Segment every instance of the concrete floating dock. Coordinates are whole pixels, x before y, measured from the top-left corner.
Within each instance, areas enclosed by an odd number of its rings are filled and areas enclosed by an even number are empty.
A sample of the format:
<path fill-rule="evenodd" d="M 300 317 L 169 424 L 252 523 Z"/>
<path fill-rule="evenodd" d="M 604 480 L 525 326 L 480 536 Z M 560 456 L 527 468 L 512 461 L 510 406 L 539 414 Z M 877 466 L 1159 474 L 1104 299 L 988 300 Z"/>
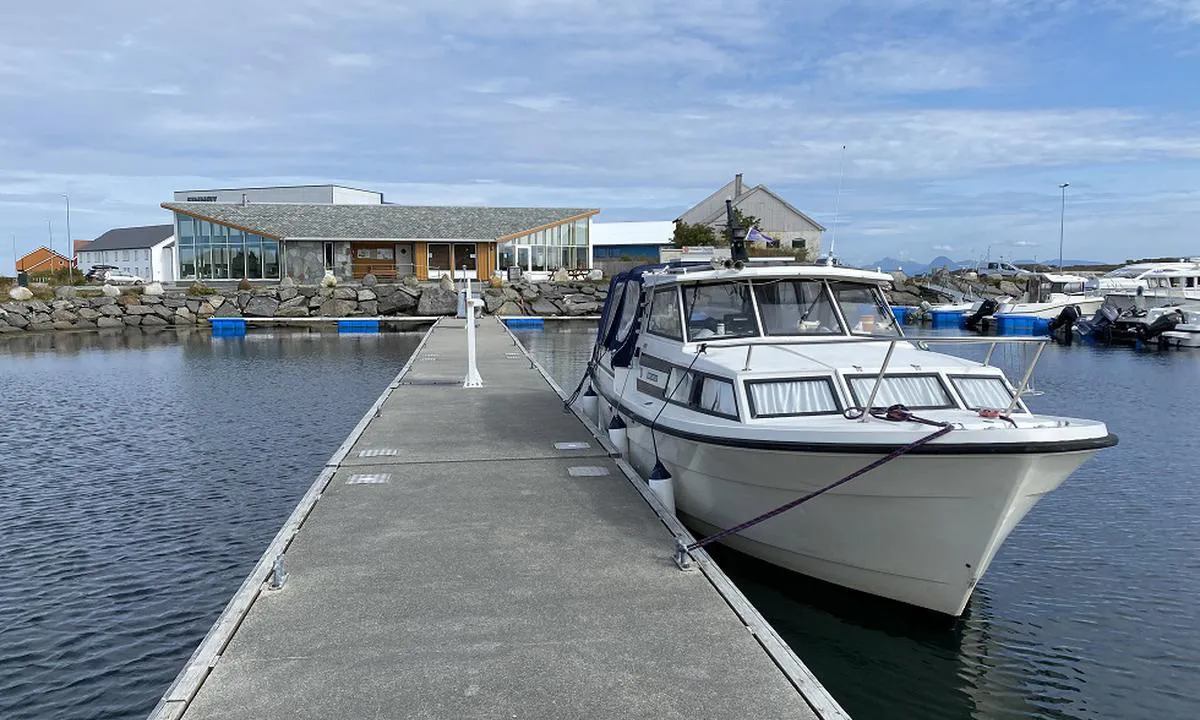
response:
<path fill-rule="evenodd" d="M 673 535 L 683 532 L 674 518 L 660 518 L 626 473 L 630 471 L 576 414 L 564 413 L 558 390 L 497 319 L 483 319 L 478 326 L 478 364 L 484 387 L 462 389 L 467 364 L 464 320 L 438 321 L 404 369 L 337 452 L 150 717 L 159 719 L 426 718 L 844 718 L 848 717 L 703 551 L 695 556 L 702 571 L 682 572 L 672 562 Z"/>

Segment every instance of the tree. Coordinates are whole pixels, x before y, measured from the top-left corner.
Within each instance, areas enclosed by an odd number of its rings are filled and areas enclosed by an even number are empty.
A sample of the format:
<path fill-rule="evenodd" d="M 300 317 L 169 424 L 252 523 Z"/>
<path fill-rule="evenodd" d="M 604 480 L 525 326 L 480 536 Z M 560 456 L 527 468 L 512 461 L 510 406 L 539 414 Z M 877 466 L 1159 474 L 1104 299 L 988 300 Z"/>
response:
<path fill-rule="evenodd" d="M 743 228 L 747 230 L 758 227 L 760 221 L 757 217 L 744 214 L 739 208 L 734 208 L 733 211 L 736 222 Z"/>
<path fill-rule="evenodd" d="M 673 242 L 676 247 L 693 246 L 708 246 L 719 245 L 718 238 L 710 226 L 699 224 L 677 223 L 674 231 Z"/>

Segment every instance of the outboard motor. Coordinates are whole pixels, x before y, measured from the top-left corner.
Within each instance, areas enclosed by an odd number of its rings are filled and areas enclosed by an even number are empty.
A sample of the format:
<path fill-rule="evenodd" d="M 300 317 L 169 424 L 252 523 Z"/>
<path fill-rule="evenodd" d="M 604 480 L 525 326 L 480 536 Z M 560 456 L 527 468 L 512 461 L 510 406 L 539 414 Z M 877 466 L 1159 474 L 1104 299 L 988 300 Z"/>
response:
<path fill-rule="evenodd" d="M 1081 313 L 1077 305 L 1068 305 L 1057 317 L 1049 322 L 1048 329 L 1051 334 L 1055 333 L 1059 328 L 1065 328 L 1069 336 L 1070 330 L 1074 323 L 1081 318 Z"/>
<path fill-rule="evenodd" d="M 1075 330 L 1082 336 L 1096 339 L 1101 338 L 1109 334 L 1113 325 L 1120 315 L 1120 311 L 1112 305 L 1106 303 L 1098 309 L 1090 319 L 1079 319 L 1074 325 Z"/>
<path fill-rule="evenodd" d="M 980 322 L 983 318 L 992 315 L 1000 305 L 996 300 L 988 298 L 982 301 L 979 308 L 970 316 L 966 320 L 966 328 L 973 330 L 977 330 Z"/>
<path fill-rule="evenodd" d="M 1182 321 L 1182 314 L 1178 311 L 1173 311 L 1162 315 L 1149 324 L 1142 324 L 1137 327 L 1137 339 L 1143 342 L 1147 342 L 1157 337 L 1166 331 L 1171 330 Z"/>

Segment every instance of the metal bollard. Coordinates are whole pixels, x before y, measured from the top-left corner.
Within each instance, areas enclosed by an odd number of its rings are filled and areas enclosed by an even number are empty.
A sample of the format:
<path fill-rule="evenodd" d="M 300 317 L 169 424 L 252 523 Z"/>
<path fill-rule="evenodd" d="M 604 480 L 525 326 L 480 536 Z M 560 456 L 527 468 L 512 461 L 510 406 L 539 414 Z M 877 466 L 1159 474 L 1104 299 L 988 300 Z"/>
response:
<path fill-rule="evenodd" d="M 271 590 L 278 590 L 282 589 L 286 581 L 287 576 L 285 572 L 283 554 L 276 556 L 273 564 L 271 577 L 267 587 Z"/>

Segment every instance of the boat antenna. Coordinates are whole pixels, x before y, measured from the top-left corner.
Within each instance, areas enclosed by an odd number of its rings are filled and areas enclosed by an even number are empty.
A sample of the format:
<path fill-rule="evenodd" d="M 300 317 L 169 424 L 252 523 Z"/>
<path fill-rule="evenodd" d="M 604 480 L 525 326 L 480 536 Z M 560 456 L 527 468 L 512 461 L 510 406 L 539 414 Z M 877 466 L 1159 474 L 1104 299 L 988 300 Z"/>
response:
<path fill-rule="evenodd" d="M 736 219 L 731 198 L 725 198 L 727 217 L 727 230 L 729 237 L 731 255 L 730 260 L 735 263 L 740 262 L 748 262 L 749 258 L 745 242 L 748 230 L 740 225 Z"/>
<path fill-rule="evenodd" d="M 840 201 L 845 171 L 845 153 L 846 147 L 844 144 L 842 147 L 839 176 L 839 180 L 835 197 L 835 204 L 831 229 L 831 235 L 829 251 L 826 258 L 826 265 L 830 266 L 834 264 L 836 243 L 836 234 Z"/>

